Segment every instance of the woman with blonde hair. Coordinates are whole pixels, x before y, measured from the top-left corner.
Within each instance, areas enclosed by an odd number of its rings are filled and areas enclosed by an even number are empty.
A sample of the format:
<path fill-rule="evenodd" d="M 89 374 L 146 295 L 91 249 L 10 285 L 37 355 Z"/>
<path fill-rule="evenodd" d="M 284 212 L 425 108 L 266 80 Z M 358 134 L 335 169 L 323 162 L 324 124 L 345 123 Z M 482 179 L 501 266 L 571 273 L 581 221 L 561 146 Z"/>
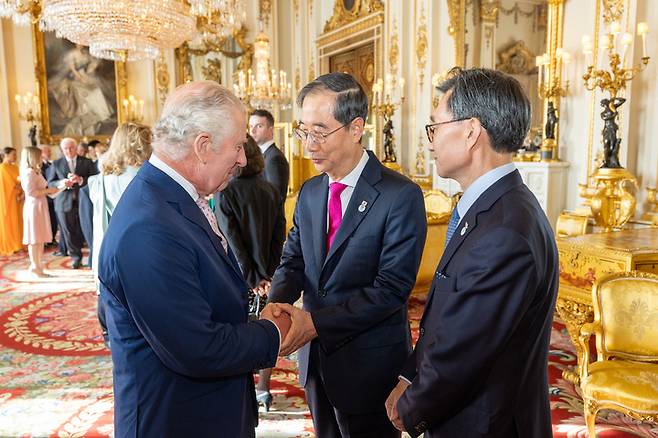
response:
<path fill-rule="evenodd" d="M 123 193 L 138 171 L 140 166 L 151 156 L 151 131 L 149 127 L 141 124 L 129 122 L 120 125 L 115 131 L 112 137 L 109 148 L 100 161 L 100 174 L 90 177 L 88 181 L 90 198 L 93 204 L 93 219 L 92 271 L 96 280 L 98 273 L 98 257 L 103 238 L 109 224 L 110 218 Z M 105 323 L 104 311 L 99 300 L 98 316 L 103 330 L 103 336 L 107 341 L 107 331 Z"/>
<path fill-rule="evenodd" d="M 42 161 L 41 150 L 35 147 L 28 147 L 23 150 L 21 155 L 20 174 L 21 185 L 25 193 L 25 200 L 23 208 L 23 244 L 28 245 L 30 263 L 29 272 L 38 277 L 49 277 L 43 270 L 43 260 L 44 244 L 51 242 L 53 238 L 46 195 L 56 193 L 58 188 L 47 188 L 47 182 L 41 172 Z"/>

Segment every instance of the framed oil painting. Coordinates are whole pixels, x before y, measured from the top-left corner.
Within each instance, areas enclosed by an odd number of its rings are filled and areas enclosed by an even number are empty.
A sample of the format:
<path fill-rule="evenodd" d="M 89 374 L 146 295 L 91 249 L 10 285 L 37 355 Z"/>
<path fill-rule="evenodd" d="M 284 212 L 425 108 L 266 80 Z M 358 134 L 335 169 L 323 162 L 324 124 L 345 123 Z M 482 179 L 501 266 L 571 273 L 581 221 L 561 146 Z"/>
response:
<path fill-rule="evenodd" d="M 65 39 L 57 38 L 53 32 L 40 32 L 34 25 L 33 29 L 35 52 L 35 73 L 38 85 L 42 126 L 40 140 L 45 143 L 55 144 L 65 137 L 72 137 L 78 140 L 98 139 L 105 142 L 110 138 L 123 116 L 121 103 L 125 96 L 127 82 L 125 64 L 96 58 L 90 55 L 87 47 L 75 44 Z"/>

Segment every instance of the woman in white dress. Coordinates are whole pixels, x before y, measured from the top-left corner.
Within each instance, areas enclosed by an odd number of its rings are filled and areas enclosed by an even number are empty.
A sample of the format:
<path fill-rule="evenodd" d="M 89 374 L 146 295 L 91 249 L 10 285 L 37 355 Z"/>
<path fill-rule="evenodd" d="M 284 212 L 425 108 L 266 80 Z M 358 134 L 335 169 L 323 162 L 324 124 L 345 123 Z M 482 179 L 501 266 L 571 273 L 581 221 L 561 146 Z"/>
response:
<path fill-rule="evenodd" d="M 138 171 L 140 166 L 151 156 L 151 131 L 149 127 L 144 125 L 128 122 L 120 125 L 113 134 L 108 151 L 99 160 L 100 174 L 88 178 L 89 195 L 93 205 L 92 225 L 93 223 L 92 269 L 95 280 L 98 286 L 98 268 L 100 248 L 112 214 L 123 193 Z M 107 332 L 104 315 L 104 311 L 99 300 L 98 316 L 103 330 L 103 335 L 107 340 Z"/>

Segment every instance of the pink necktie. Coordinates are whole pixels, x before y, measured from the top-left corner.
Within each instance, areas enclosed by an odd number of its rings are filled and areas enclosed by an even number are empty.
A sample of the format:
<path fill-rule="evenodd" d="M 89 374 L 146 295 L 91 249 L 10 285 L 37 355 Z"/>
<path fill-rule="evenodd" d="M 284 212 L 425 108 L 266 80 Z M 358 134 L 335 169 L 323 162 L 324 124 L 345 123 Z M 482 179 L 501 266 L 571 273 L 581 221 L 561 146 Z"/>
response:
<path fill-rule="evenodd" d="M 329 188 L 330 196 L 328 207 L 329 213 L 329 225 L 327 235 L 327 252 L 328 252 L 333 242 L 336 233 L 341 225 L 342 219 L 342 211 L 341 194 L 347 187 L 347 185 L 337 182 L 331 183 Z"/>
<path fill-rule="evenodd" d="M 219 238 L 223 248 L 228 253 L 228 247 L 227 242 L 225 238 L 219 229 L 217 221 L 207 201 L 204 197 L 200 196 L 199 197 L 196 202 L 202 212 L 210 224 L 213 231 Z"/>

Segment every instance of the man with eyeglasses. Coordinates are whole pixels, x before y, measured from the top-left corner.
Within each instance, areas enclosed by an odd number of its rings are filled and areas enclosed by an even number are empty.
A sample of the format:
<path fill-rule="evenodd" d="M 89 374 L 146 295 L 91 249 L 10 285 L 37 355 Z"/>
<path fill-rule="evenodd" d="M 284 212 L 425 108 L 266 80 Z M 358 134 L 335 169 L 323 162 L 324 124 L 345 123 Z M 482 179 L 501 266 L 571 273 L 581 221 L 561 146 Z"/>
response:
<path fill-rule="evenodd" d="M 459 182 L 464 192 L 450 218 L 445 248 L 432 284 L 420 326 L 420 336 L 413 353 L 402 370 L 399 384 L 386 401 L 389 418 L 399 428 L 416 437 L 423 433 L 425 437 L 547 438 L 552 436 L 547 377 L 547 357 L 558 282 L 558 257 L 553 233 L 546 217 L 536 199 L 523 182 L 512 161 L 512 155 L 521 146 L 530 124 L 530 103 L 518 81 L 500 72 L 486 69 L 457 70 L 439 88 L 444 94 L 431 117 L 432 123 L 426 127 L 431 152 L 439 175 Z"/>
<path fill-rule="evenodd" d="M 283 253 L 281 264 L 273 276 L 269 301 L 278 303 L 275 309 L 290 314 L 293 325 L 282 346 L 281 354 L 288 354 L 298 349 L 300 381 L 305 390 L 317 437 L 397 437 L 401 436 L 387 418 L 384 401 L 396 384 L 399 370 L 411 350 L 406 301 L 415 283 L 426 235 L 426 221 L 423 197 L 420 188 L 407 178 L 383 166 L 372 152 L 364 150 L 361 144 L 365 120 L 368 114 L 368 100 L 362 88 L 352 76 L 342 73 L 332 73 L 318 77 L 301 90 L 297 102 L 301 107 L 300 127 L 294 133 L 302 142 L 320 175 L 310 179 L 300 189 L 293 222 Z M 303 289 L 303 310 L 290 305 L 300 298 Z"/>

